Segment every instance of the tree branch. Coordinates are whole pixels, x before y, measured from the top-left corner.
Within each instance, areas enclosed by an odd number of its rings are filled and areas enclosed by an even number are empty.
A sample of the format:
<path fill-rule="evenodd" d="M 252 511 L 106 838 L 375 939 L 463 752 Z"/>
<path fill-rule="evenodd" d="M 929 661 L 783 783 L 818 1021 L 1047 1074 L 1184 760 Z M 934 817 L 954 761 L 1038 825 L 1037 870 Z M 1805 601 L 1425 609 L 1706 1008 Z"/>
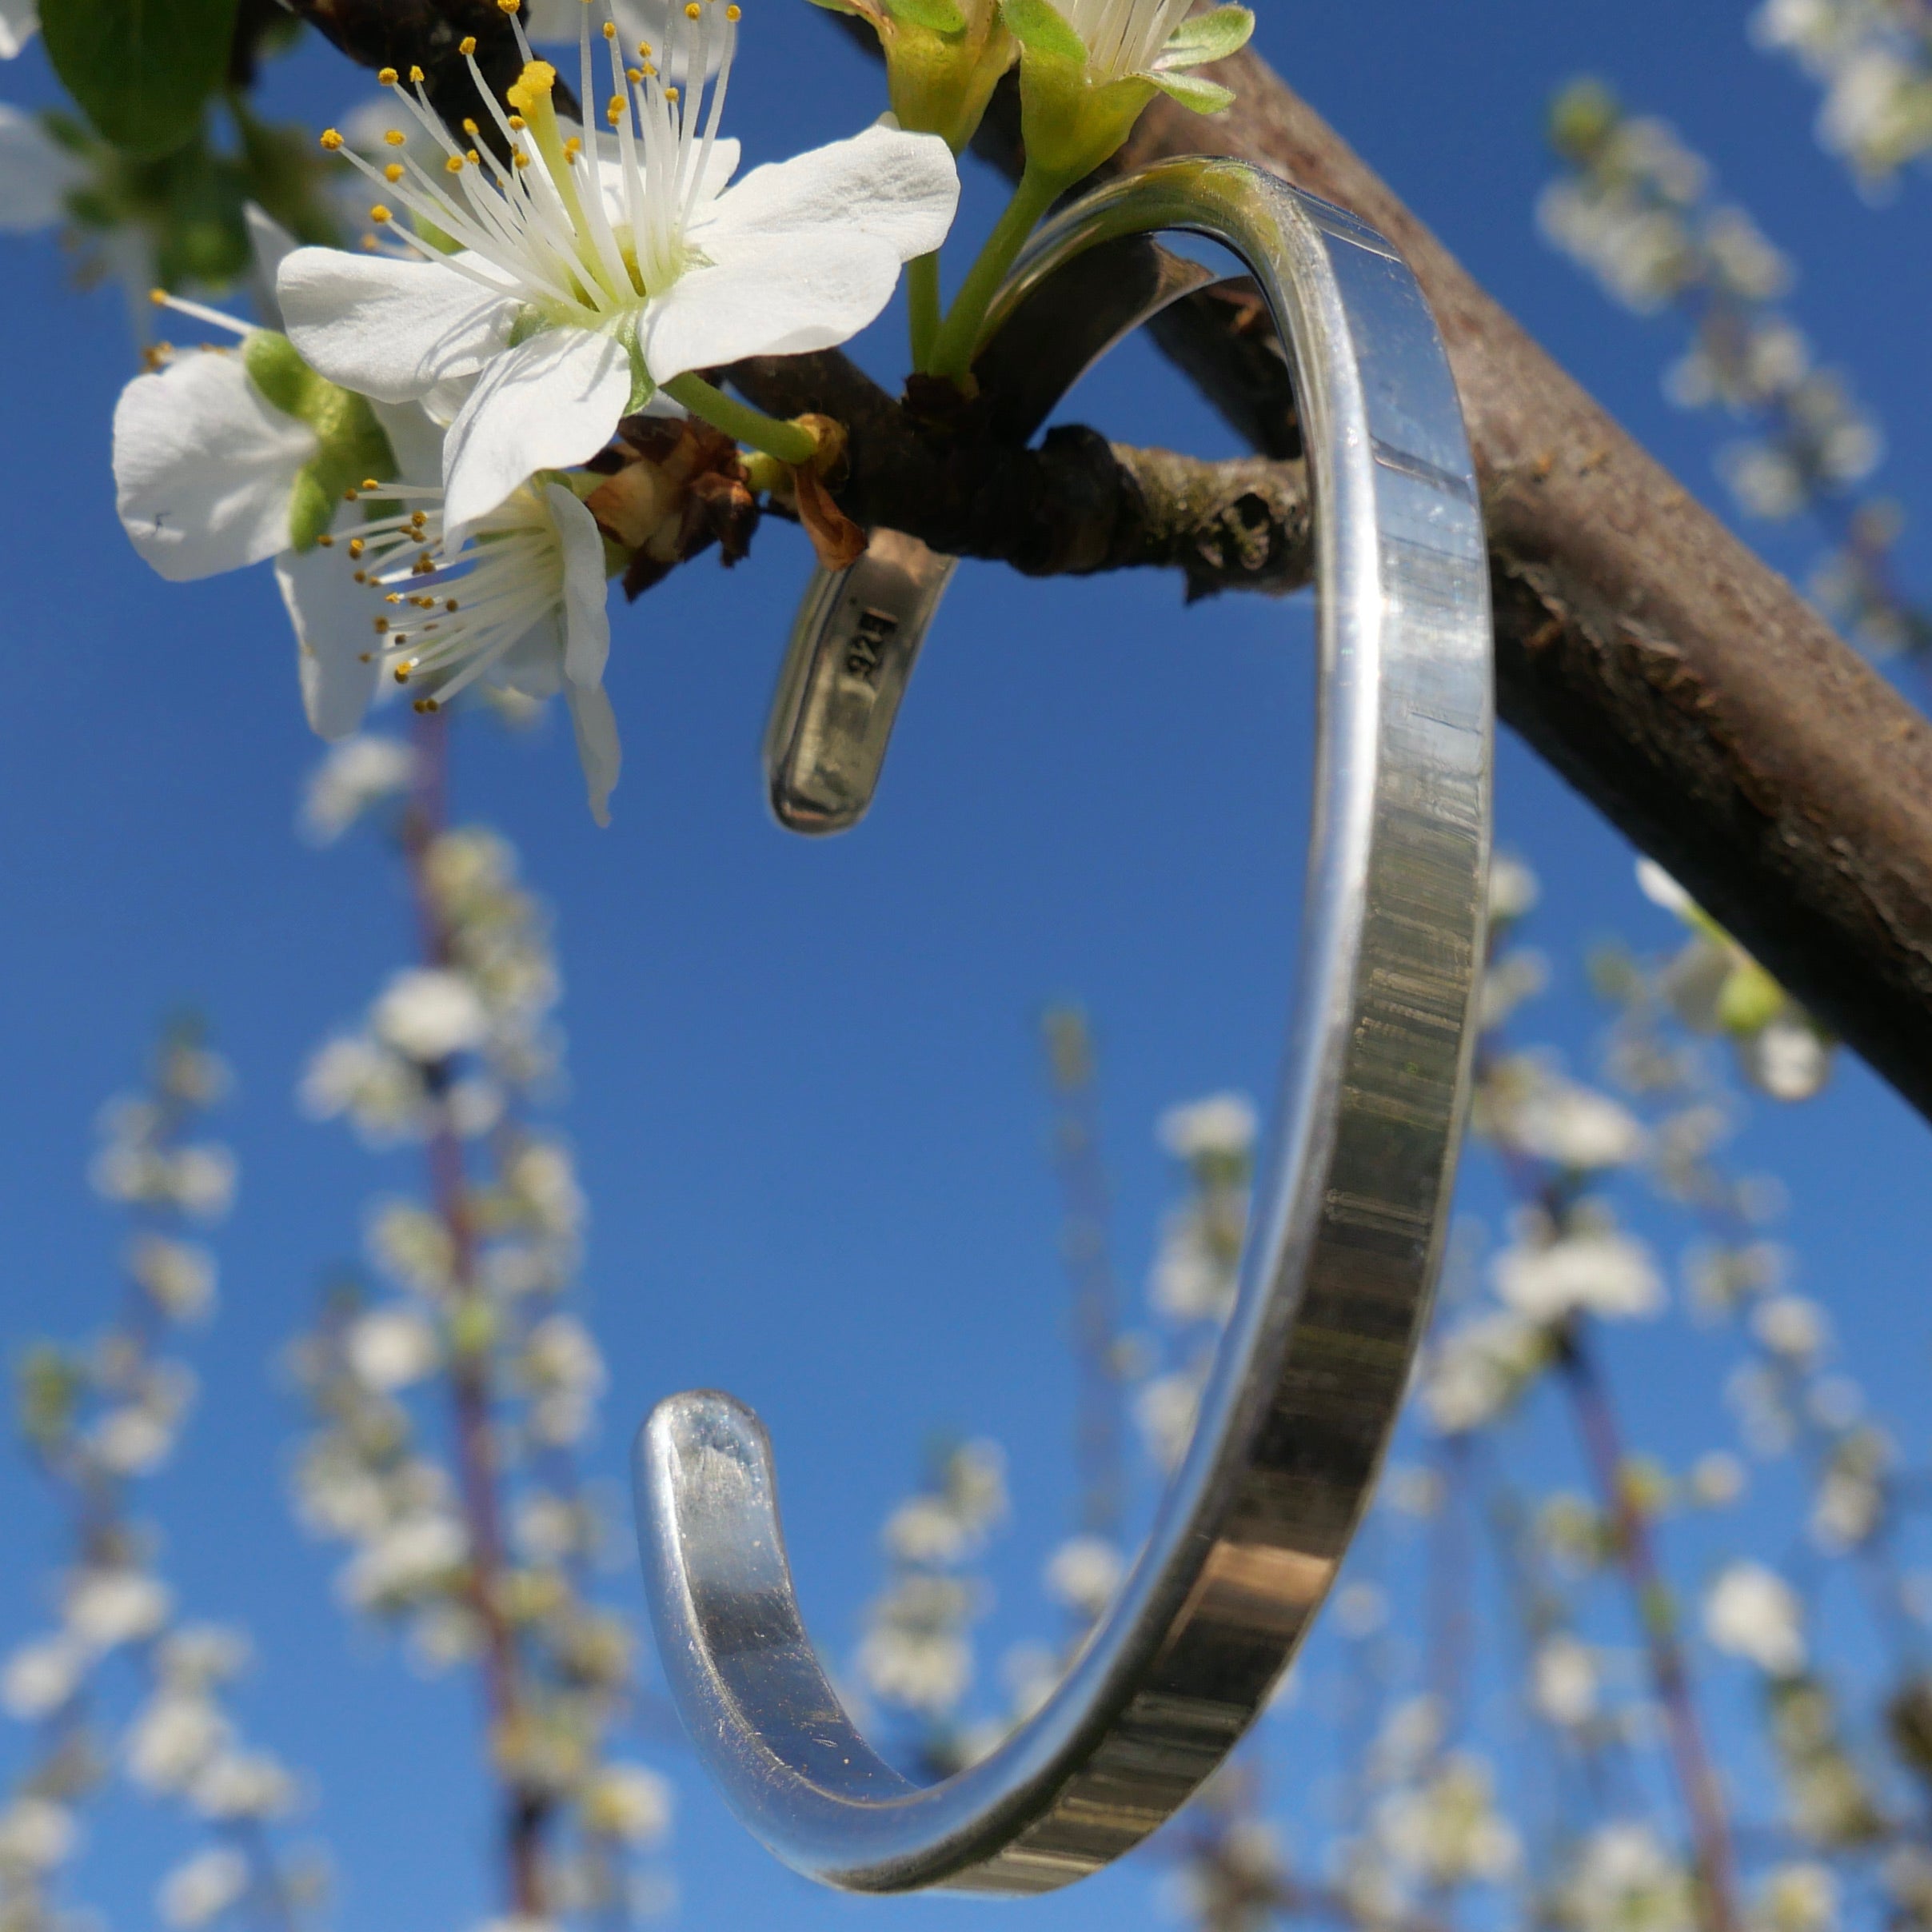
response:
<path fill-rule="evenodd" d="M 729 370 L 732 381 L 760 408 L 785 418 L 815 410 L 838 418 L 848 429 L 846 473 L 835 491 L 840 506 L 860 525 L 889 525 L 949 553 L 1004 562 L 1029 576 L 1080 574 L 1136 567 L 1180 568 L 1192 598 L 1232 588 L 1285 592 L 1306 584 L 1312 566 L 1310 512 L 1300 465 L 1251 458 L 1220 464 L 1110 443 L 1090 428 L 1060 426 L 1036 450 L 989 440 L 936 441 L 923 435 L 898 402 L 836 351 L 744 361 Z"/>
<path fill-rule="evenodd" d="M 1635 842 L 1658 859 L 1775 975 L 1921 1110 L 1932 1114 L 1932 725 L 1837 637 L 1800 595 L 1690 496 L 1559 369 L 1327 124 L 1258 58 L 1243 54 L 1217 74 L 1239 97 L 1227 115 L 1204 120 L 1163 101 L 1149 108 L 1116 167 L 1202 151 L 1250 159 L 1359 214 L 1401 248 L 1433 303 L 1458 380 L 1483 487 L 1497 612 L 1499 705 L 1503 717 Z M 1159 344 L 1258 449 L 1289 454 L 1298 445 L 1281 358 L 1246 304 L 1223 295 L 1190 297 L 1153 325 Z M 1010 102 L 989 118 L 982 146 L 1010 167 L 1014 153 Z"/>

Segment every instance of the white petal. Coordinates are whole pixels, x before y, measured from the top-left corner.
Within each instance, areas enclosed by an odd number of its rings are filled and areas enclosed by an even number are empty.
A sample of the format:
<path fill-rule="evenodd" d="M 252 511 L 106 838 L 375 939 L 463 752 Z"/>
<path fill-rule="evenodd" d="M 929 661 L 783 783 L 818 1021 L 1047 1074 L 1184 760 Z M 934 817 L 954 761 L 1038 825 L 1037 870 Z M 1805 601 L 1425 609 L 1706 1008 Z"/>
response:
<path fill-rule="evenodd" d="M 10 59 L 18 56 L 38 27 L 38 11 L 34 0 L 0 0 L 0 58 Z"/>
<path fill-rule="evenodd" d="M 77 161 L 49 136 L 36 117 L 6 103 L 0 103 L 0 233 L 24 234 L 54 225 L 62 218 L 65 194 L 85 173 Z M 18 49 L 6 47 L 5 14 L 0 12 L 0 53 L 9 58 Z"/>
<path fill-rule="evenodd" d="M 591 813 L 599 826 L 609 824 L 609 799 L 617 782 L 621 767 L 621 751 L 613 709 L 601 685 L 587 688 L 572 684 L 565 688 L 580 760 L 585 774 Z"/>
<path fill-rule="evenodd" d="M 444 427 L 432 418 L 424 404 L 373 402 L 370 408 L 387 437 L 396 461 L 397 478 L 412 483 L 432 485 L 440 482 L 443 472 Z"/>
<path fill-rule="evenodd" d="M 249 381 L 239 356 L 198 352 L 128 383 L 115 409 L 113 459 L 119 514 L 138 553 L 170 581 L 186 581 L 251 565 L 289 546 L 289 497 L 300 469 L 317 454 L 317 441 L 309 427 L 272 408 Z"/>
<path fill-rule="evenodd" d="M 307 360 L 328 378 L 377 400 L 398 402 L 420 397 L 445 379 L 475 374 L 506 345 L 519 307 L 513 294 L 495 295 L 453 269 L 431 261 L 406 261 L 319 248 L 302 248 L 283 261 L 277 281 L 278 297 L 290 337 Z"/>
<path fill-rule="evenodd" d="M 561 613 L 554 609 L 547 612 L 500 660 L 485 677 L 486 681 L 535 700 L 546 700 L 565 687 L 561 669 L 565 644 Z"/>
<path fill-rule="evenodd" d="M 359 727 L 374 696 L 380 666 L 375 660 L 369 592 L 353 582 L 353 569 L 340 543 L 303 553 L 285 551 L 276 560 L 276 577 L 296 636 L 301 689 L 308 721 L 319 736 L 332 740 L 348 736 Z"/>
<path fill-rule="evenodd" d="M 936 135 L 916 134 L 875 126 L 853 137 L 756 170 L 719 198 L 709 215 L 693 222 L 689 240 L 714 260 L 720 259 L 719 245 L 745 236 L 794 236 L 809 230 L 867 236 L 891 245 L 902 262 L 937 249 L 951 226 L 960 193 L 956 166 L 944 142 Z"/>
<path fill-rule="evenodd" d="M 591 686 L 600 683 L 609 657 L 610 633 L 607 601 L 607 579 L 603 541 L 594 517 L 572 491 L 553 482 L 544 492 L 563 546 L 565 568 L 563 593 L 565 642 L 563 665 L 566 678 L 575 686 Z"/>
<path fill-rule="evenodd" d="M 713 266 L 689 270 L 645 309 L 638 332 L 649 372 L 661 385 L 685 371 L 759 354 L 788 354 L 838 345 L 864 328 L 886 305 L 897 281 L 901 261 L 896 249 L 885 242 L 862 236 L 820 233 L 761 241 Z"/>
<path fill-rule="evenodd" d="M 561 326 L 536 336 L 492 361 L 450 429 L 445 446 L 445 530 L 453 537 L 492 509 L 537 470 L 581 464 L 605 446 L 623 413 L 633 384 L 626 349 L 608 334 Z"/>
<path fill-rule="evenodd" d="M 283 324 L 276 287 L 281 263 L 301 246 L 297 238 L 253 201 L 245 204 L 244 216 L 251 248 L 250 291 L 264 321 L 269 327 L 280 329 Z"/>

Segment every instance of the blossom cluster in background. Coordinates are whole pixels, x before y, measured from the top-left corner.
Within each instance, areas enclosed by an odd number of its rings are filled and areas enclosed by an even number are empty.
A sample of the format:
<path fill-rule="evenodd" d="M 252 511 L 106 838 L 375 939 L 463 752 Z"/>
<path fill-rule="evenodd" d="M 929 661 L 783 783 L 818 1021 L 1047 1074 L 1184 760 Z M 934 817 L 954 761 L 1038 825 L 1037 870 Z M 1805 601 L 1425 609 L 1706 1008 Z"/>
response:
<path fill-rule="evenodd" d="M 314 1846 L 287 1846 L 282 1829 L 306 1799 L 301 1781 L 273 1754 L 249 1742 L 229 1698 L 252 1659 L 245 1634 L 188 1616 L 160 1568 L 157 1527 L 135 1511 L 141 1485 L 170 1461 L 194 1407 L 197 1379 L 178 1345 L 217 1310 L 217 1259 L 199 1234 L 225 1218 L 235 1192 L 237 1165 L 228 1148 L 198 1131 L 228 1087 L 228 1069 L 185 1022 L 161 1040 L 146 1089 L 117 1097 L 103 1109 L 92 1174 L 96 1192 L 126 1215 L 122 1299 L 110 1324 L 84 1345 L 42 1340 L 23 1351 L 17 1364 L 17 1426 L 21 1442 L 58 1506 L 65 1544 L 50 1578 L 54 1625 L 0 1661 L 0 1710 L 32 1730 L 33 1746 L 0 1814 L 0 1925 L 9 1932 L 54 1932 L 82 1923 L 66 1868 L 84 1846 L 86 1810 L 112 1780 L 179 1809 L 200 1844 L 156 1882 L 154 1912 L 163 1926 L 195 1929 L 218 1920 L 285 1928 L 310 1920 L 325 1893 L 327 1867 Z"/>
<path fill-rule="evenodd" d="M 1883 436 L 1842 372 L 1819 363 L 1806 335 L 1781 305 L 1795 281 L 1792 265 L 1743 208 L 1715 194 L 1710 166 L 1661 121 L 1631 114 L 1599 83 L 1579 81 L 1561 92 L 1551 110 L 1551 139 L 1566 170 L 1544 191 L 1538 215 L 1545 237 L 1591 273 L 1612 298 L 1640 315 L 1669 311 L 1690 325 L 1690 343 L 1667 374 L 1667 392 L 1683 408 L 1720 411 L 1747 431 L 1720 449 L 1719 470 L 1746 514 L 1783 522 L 1802 517 L 1815 525 L 1828 546 L 1813 573 L 1813 590 L 1825 611 L 1876 656 L 1922 653 L 1932 641 L 1932 617 L 1898 584 L 1894 553 L 1903 524 L 1898 505 L 1865 488 L 1883 456 Z"/>

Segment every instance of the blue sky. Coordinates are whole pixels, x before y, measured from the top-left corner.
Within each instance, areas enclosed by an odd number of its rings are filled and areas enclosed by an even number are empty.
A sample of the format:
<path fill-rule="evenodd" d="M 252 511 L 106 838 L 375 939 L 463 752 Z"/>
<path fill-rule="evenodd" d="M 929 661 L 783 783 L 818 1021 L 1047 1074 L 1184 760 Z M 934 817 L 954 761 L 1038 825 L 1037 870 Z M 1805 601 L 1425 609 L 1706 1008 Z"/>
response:
<path fill-rule="evenodd" d="M 998 1437 L 1012 1455 L 1016 1519 L 996 1563 L 998 1644 L 1049 1620 L 1032 1579 L 1070 1522 L 1070 1391 L 1034 1020 L 1047 1000 L 1078 998 L 1099 1028 L 1122 1266 L 1136 1284 L 1172 1180 L 1151 1132 L 1163 1106 L 1220 1087 L 1269 1090 L 1299 897 L 1310 688 L 1307 605 L 1224 601 L 1185 610 L 1165 580 L 1034 585 L 968 565 L 919 671 L 876 814 L 856 835 L 822 845 L 787 839 L 764 816 L 755 750 L 805 549 L 777 528 L 732 577 L 702 562 L 620 617 L 610 678 L 629 753 L 609 832 L 587 820 L 565 732 L 468 732 L 458 748 L 459 812 L 500 824 L 558 913 L 574 1081 L 564 1113 L 594 1204 L 587 1295 L 613 1371 L 598 1466 L 615 1480 L 633 1422 L 663 1392 L 713 1383 L 752 1400 L 773 1429 L 804 1605 L 828 1651 L 845 1652 L 876 1574 L 876 1531 L 936 1427 Z M 295 1115 L 290 1093 L 307 1051 L 400 963 L 409 936 L 396 877 L 371 845 L 313 853 L 292 836 L 296 788 L 312 760 L 273 584 L 261 573 L 171 589 L 136 560 L 113 519 L 106 424 L 130 356 L 118 297 L 74 293 L 54 245 L 9 242 L 0 339 L 10 465 L 0 540 L 11 699 L 0 715 L 0 846 L 7 855 L 0 1015 L 0 1334 L 84 1332 L 109 1310 L 118 1232 L 84 1185 L 94 1108 L 129 1077 L 159 1016 L 184 999 L 208 1011 L 241 1086 L 221 1125 L 243 1157 L 242 1205 L 222 1237 L 224 1311 L 199 1351 L 204 1403 L 184 1453 L 154 1488 L 172 1577 L 197 1613 L 248 1623 L 265 1652 L 246 1702 L 257 1734 L 312 1776 L 348 1927 L 463 1927 L 486 1914 L 472 1708 L 456 1686 L 423 1683 L 341 1619 L 328 1595 L 332 1559 L 289 1525 L 282 1491 L 293 1401 L 273 1363 L 332 1263 L 356 1251 L 365 1200 L 409 1176 Z M 1847 365 L 1898 445 L 1882 481 L 1910 505 L 1932 505 L 1920 323 L 1932 301 L 1932 182 L 1874 210 L 1811 144 L 1810 91 L 1746 46 L 1740 10 L 1642 0 L 1612 10 L 1375 0 L 1323 9 L 1269 1 L 1259 43 L 1560 358 L 1708 501 L 1717 501 L 1710 425 L 1671 413 L 1658 386 L 1672 332 L 1619 316 L 1533 236 L 1546 95 L 1584 69 L 1676 122 L 1805 270 L 1794 305 L 1826 358 Z M 1909 1425 L 1922 1410 L 1923 1126 L 1857 1065 L 1808 1109 L 1754 1118 L 1744 1152 L 1790 1184 L 1790 1235 L 1878 1406 Z M 1559 962 L 1555 993 L 1530 1021 L 1587 1066 L 1600 1022 L 1582 986 L 1581 947 L 1607 930 L 1662 946 L 1674 929 L 1633 890 L 1628 849 L 1518 744 L 1499 746 L 1499 832 L 1544 878 L 1535 937 Z M 679 1782 L 680 1924 L 903 1925 L 1018 1909 L 1046 1931 L 1152 1910 L 1146 1859 L 1044 1904 L 857 1903 L 813 1892 L 754 1850 L 670 1743 L 651 1753 Z M 873 74 L 800 0 L 763 0 L 733 79 L 733 126 L 759 160 L 848 130 L 877 111 Z M 1664 1347 L 1659 1335 L 1620 1342 L 1616 1363 L 1639 1434 L 1675 1456 L 1723 1440 L 1715 1348 Z M 1228 439 L 1147 348 L 1130 345 L 1069 405 L 1115 437 L 1219 453 Z M 178 1834 L 151 1814 L 118 1806 L 102 1817 L 84 1889 L 119 1922 L 138 1923 Z M 52 1519 L 14 1462 L 0 1463 L 0 1644 L 38 1625 Z M 275 76 L 280 103 L 319 120 L 360 98 L 355 75 L 315 49 Z M 38 53 L 0 75 L 7 99 L 48 98 Z M 1278 1778 L 1317 1747 L 1287 1714 L 1274 1749 Z M 864 346 L 872 367 L 896 375 L 900 337 L 884 324 Z M 966 224 L 991 222 L 996 186 L 974 170 Z M 1493 1217 L 1497 1198 L 1478 1163 L 1466 1206 Z M 1774 1551 L 1786 1543 L 1768 1491 L 1757 1519 Z M 1905 553 L 1909 581 L 1932 581 L 1922 542 Z"/>

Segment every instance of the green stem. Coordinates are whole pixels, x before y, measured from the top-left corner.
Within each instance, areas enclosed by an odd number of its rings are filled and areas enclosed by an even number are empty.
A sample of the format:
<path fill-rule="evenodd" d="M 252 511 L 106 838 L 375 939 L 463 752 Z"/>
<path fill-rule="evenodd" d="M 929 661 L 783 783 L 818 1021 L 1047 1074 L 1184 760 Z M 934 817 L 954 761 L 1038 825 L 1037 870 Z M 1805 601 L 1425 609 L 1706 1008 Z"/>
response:
<path fill-rule="evenodd" d="M 1060 175 L 1050 175 L 1028 163 L 1008 206 L 973 265 L 944 319 L 927 365 L 927 373 L 948 377 L 963 386 L 967 378 L 984 319 L 993 297 L 1030 235 L 1069 182 Z"/>
<path fill-rule="evenodd" d="M 686 373 L 663 385 L 665 391 L 690 412 L 742 443 L 794 465 L 809 462 L 817 450 L 817 441 L 810 431 L 796 424 L 780 421 L 728 395 L 694 373 Z"/>
<path fill-rule="evenodd" d="M 939 254 L 936 252 L 913 258 L 907 268 L 907 284 L 912 358 L 915 369 L 924 370 L 934 349 L 941 323 L 941 296 Z"/>

